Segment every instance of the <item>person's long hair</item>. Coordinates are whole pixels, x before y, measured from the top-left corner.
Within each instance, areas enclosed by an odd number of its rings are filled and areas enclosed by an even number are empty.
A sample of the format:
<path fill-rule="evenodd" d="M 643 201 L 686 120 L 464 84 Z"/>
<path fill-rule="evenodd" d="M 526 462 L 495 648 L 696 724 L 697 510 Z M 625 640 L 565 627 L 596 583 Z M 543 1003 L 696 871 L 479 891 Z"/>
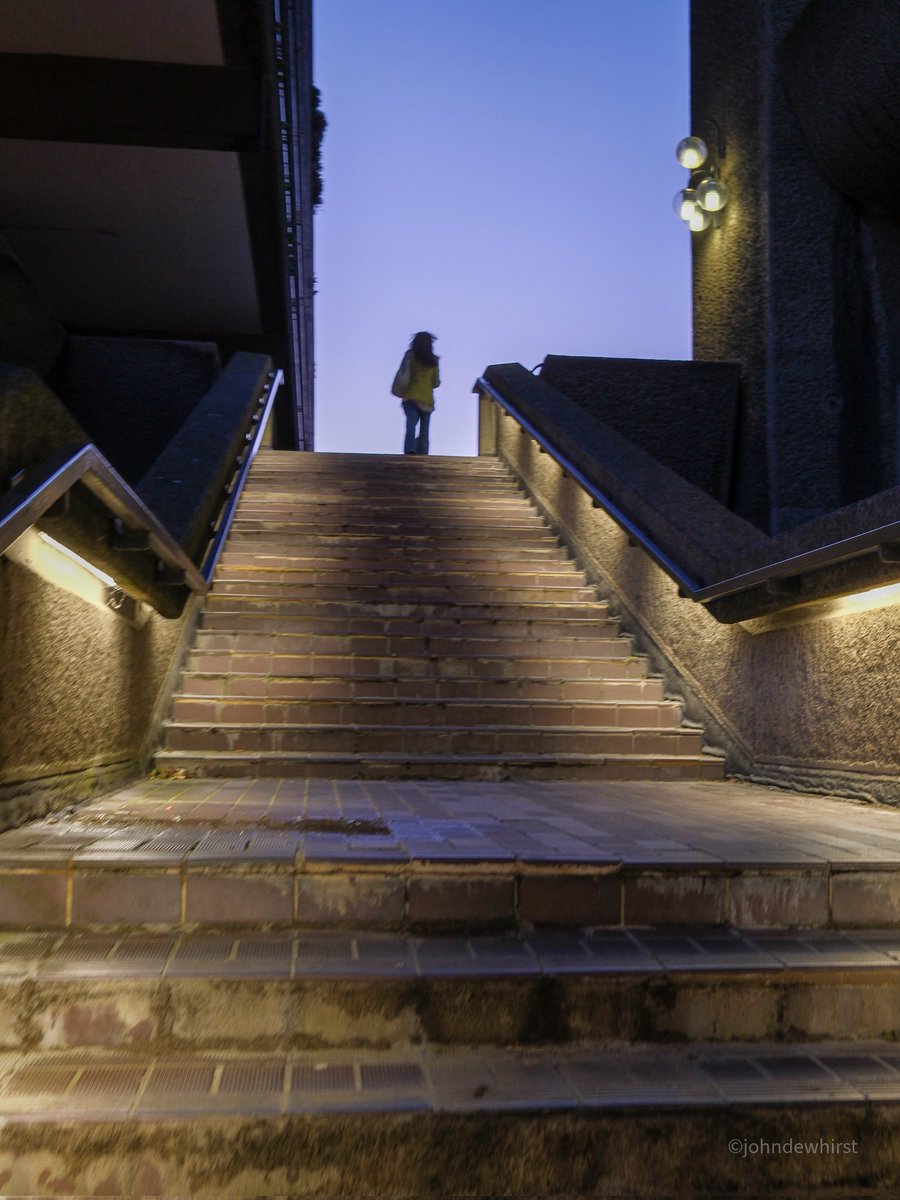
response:
<path fill-rule="evenodd" d="M 415 360 L 424 366 L 436 366 L 439 361 L 433 350 L 434 335 L 427 332 L 422 331 L 415 334 L 410 343 L 410 349 Z"/>

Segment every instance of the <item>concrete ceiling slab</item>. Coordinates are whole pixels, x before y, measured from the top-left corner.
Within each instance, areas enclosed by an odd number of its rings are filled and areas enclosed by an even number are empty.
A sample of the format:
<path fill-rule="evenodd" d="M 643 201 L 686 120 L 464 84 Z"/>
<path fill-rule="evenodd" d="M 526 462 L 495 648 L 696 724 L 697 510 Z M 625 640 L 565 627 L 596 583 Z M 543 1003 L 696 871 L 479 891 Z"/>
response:
<path fill-rule="evenodd" d="M 59 318 L 71 328 L 155 331 L 169 335 L 213 332 L 249 335 L 260 332 L 261 323 L 238 155 L 207 151 L 0 139 L 0 228 L 23 263 L 24 268 Z"/>
<path fill-rule="evenodd" d="M 4 52 L 54 54 L 221 66 L 224 62 L 215 0 L 76 0 L 0 0 L 0 40 Z"/>

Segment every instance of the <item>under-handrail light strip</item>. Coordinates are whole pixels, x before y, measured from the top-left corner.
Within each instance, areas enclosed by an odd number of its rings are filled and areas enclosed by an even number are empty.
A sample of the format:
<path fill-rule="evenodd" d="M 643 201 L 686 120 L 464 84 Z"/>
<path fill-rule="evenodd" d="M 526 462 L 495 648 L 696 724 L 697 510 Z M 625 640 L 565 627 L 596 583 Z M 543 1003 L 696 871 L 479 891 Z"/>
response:
<path fill-rule="evenodd" d="M 63 449 L 26 474 L 0 501 L 0 554 L 34 524 L 76 483 L 81 482 L 99 498 L 114 515 L 149 532 L 153 551 L 163 562 L 183 572 L 186 586 L 193 591 L 204 592 L 208 589 L 207 581 L 177 542 L 91 442 L 81 447 Z"/>
<path fill-rule="evenodd" d="M 888 523 L 813 549 L 780 559 L 710 584 L 704 585 L 693 579 L 607 496 L 571 462 L 567 455 L 556 446 L 552 439 L 543 433 L 494 387 L 481 376 L 474 387 L 489 396 L 513 418 L 587 493 L 677 584 L 684 596 L 701 604 L 739 593 L 773 580 L 790 578 L 808 570 L 849 560 L 900 541 L 900 521 Z"/>

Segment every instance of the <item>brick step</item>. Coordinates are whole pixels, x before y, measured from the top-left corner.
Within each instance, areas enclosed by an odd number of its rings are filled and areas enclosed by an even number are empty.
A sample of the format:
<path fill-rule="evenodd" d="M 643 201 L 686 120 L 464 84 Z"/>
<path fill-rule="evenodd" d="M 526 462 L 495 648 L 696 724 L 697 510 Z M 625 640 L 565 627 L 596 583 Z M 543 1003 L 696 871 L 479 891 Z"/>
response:
<path fill-rule="evenodd" d="M 680 727 L 682 706 L 677 701 L 568 703 L 550 701 L 457 699 L 445 700 L 400 699 L 375 697 L 355 700 L 325 699 L 313 701 L 276 701 L 207 698 L 181 694 L 175 697 L 173 721 L 219 725 L 231 724 L 345 726 L 464 726 L 569 727 L 617 729 L 655 729 Z"/>
<path fill-rule="evenodd" d="M 491 456 L 430 455 L 426 458 L 396 454 L 353 452 L 306 452 L 280 451 L 264 448 L 259 451 L 253 470 L 264 471 L 293 471 L 302 474 L 317 470 L 333 472 L 337 481 L 356 470 L 370 470 L 381 473 L 395 471 L 426 476 L 443 473 L 458 473 L 467 476 L 481 472 L 508 472 L 501 460 Z"/>
<path fill-rule="evenodd" d="M 495 500 L 507 504 L 520 506 L 523 511 L 533 511 L 522 488 L 509 477 L 486 477 L 473 481 L 458 477 L 435 480 L 425 476 L 415 480 L 378 476 L 341 480 L 320 477 L 259 479 L 254 471 L 242 492 L 242 501 L 264 504 L 301 501 L 307 503 L 338 504 L 349 500 L 359 504 L 372 500 L 375 504 L 387 504 L 401 508 L 409 514 L 419 503 L 440 505 L 445 503 L 457 509 L 468 500 L 477 505 L 488 505 Z"/>
<path fill-rule="evenodd" d="M 430 477 L 458 475 L 468 478 L 485 474 L 496 474 L 509 478 L 509 471 L 500 459 L 490 456 L 452 456 L 431 455 L 426 459 L 396 454 L 365 454 L 334 452 L 303 452 L 299 458 L 295 452 L 260 449 L 253 469 L 261 474 L 295 474 L 301 477 L 318 472 L 332 475 L 337 483 L 347 477 L 363 473 Z"/>
<path fill-rule="evenodd" d="M 568 703 L 597 702 L 660 701 L 664 699 L 662 679 L 643 677 L 644 665 L 640 659 L 610 664 L 609 674 L 620 672 L 622 677 L 590 680 L 554 680 L 517 677 L 503 680 L 473 679 L 468 677 L 424 678 L 402 678 L 395 675 L 318 676 L 230 675 L 219 673 L 185 672 L 182 678 L 181 695 L 195 697 L 219 696 L 234 699 L 268 699 L 272 701 L 400 699 L 449 701 L 453 699 L 499 701 L 506 703 L 559 701 Z"/>
<path fill-rule="evenodd" d="M 396 513 L 400 519 L 411 525 L 418 524 L 422 514 L 457 516 L 483 512 L 488 515 L 499 510 L 541 520 L 540 516 L 523 494 L 512 485 L 471 491 L 468 487 L 432 491 L 416 487 L 401 492 L 375 485 L 360 491 L 346 491 L 342 485 L 338 488 L 299 489 L 277 492 L 249 487 L 242 492 L 239 506 L 242 511 L 257 509 L 263 512 L 286 510 L 356 511 L 363 503 L 367 510 L 380 514 Z"/>
<path fill-rule="evenodd" d="M 332 507 L 327 510 L 309 508 L 299 505 L 287 505 L 277 512 L 239 509 L 234 518 L 236 532 L 246 531 L 280 535 L 300 542 L 318 533 L 366 535 L 377 537 L 398 536 L 432 540 L 442 545 L 452 538 L 474 544 L 504 540 L 504 530 L 511 530 L 509 542 L 517 535 L 534 540 L 547 537 L 548 527 L 536 513 L 530 515 L 517 510 L 499 511 L 496 505 L 487 506 L 480 512 L 468 507 L 457 515 L 433 512 L 412 515 L 408 512 L 381 511 L 363 500 L 342 510 Z"/>
<path fill-rule="evenodd" d="M 519 571 L 535 562 L 541 566 L 552 564 L 558 570 L 574 561 L 548 540 L 533 545 L 523 544 L 504 548 L 500 542 L 469 543 L 459 539 L 445 545 L 423 543 L 413 544 L 408 538 L 398 537 L 391 541 L 381 538 L 345 538 L 339 537 L 275 540 L 259 535 L 231 540 L 220 561 L 226 564 L 257 562 L 263 565 L 286 566 L 310 564 L 316 566 L 332 564 L 346 567 L 363 561 L 379 569 L 384 566 L 415 569 L 422 562 L 427 569 L 434 569 L 433 564 L 452 563 L 455 571 L 489 563 L 504 563 Z"/>
<path fill-rule="evenodd" d="M 358 498 L 338 496 L 329 502 L 298 497 L 284 502 L 256 503 L 245 498 L 241 500 L 234 519 L 242 521 L 261 521 L 269 525 L 302 521 L 341 521 L 366 522 L 370 527 L 395 525 L 413 530 L 433 524 L 437 527 L 463 519 L 465 528 L 481 523 L 488 528 L 500 528 L 505 517 L 521 527 L 546 530 L 546 526 L 539 514 L 519 500 L 507 501 L 496 498 L 482 502 L 466 498 L 457 502 L 381 502 L 375 497 Z"/>
<path fill-rule="evenodd" d="M 629 657 L 633 654 L 632 640 L 626 636 L 565 638 L 545 638 L 538 642 L 530 638 L 461 636 L 433 634 L 429 631 L 418 634 L 341 634 L 277 632 L 224 632 L 199 629 L 195 637 L 194 652 L 220 651 L 232 654 L 299 655 L 350 655 L 411 657 L 486 658 L 502 656 L 551 658 L 562 660 L 592 658 L 599 659 Z"/>
<path fill-rule="evenodd" d="M 339 488 L 311 483 L 305 486 L 289 487 L 276 484 L 260 487 L 247 485 L 240 495 L 239 512 L 253 510 L 265 516 L 271 513 L 317 510 L 335 512 L 365 510 L 380 514 L 396 513 L 399 519 L 414 527 L 419 514 L 429 513 L 450 515 L 472 513 L 487 514 L 498 509 L 511 515 L 542 519 L 520 490 L 511 484 L 494 484 L 477 487 L 461 486 L 429 488 L 413 485 L 407 488 L 375 483 L 358 486 L 342 484 Z"/>
<path fill-rule="evenodd" d="M 240 722 L 218 722 L 213 726 L 203 722 L 168 719 L 164 724 L 164 749 L 185 752 L 262 753 L 268 755 L 310 753 L 366 756 L 370 755 L 451 756 L 457 754 L 470 757 L 504 756 L 521 754 L 537 756 L 605 755 L 673 758 L 701 754 L 702 732 L 691 728 L 581 725 L 538 726 L 525 719 L 521 724 L 485 725 L 454 725 L 450 723 L 413 725 L 381 723 L 346 725 Z"/>
<path fill-rule="evenodd" d="M 473 482 L 487 480 L 510 481 L 513 477 L 507 467 L 497 459 L 476 458 L 443 459 L 431 455 L 426 463 L 410 463 L 409 456 L 383 456 L 381 461 L 313 461 L 319 457 L 317 453 L 313 458 L 306 458 L 299 464 L 284 463 L 257 455 L 254 465 L 253 478 L 294 480 L 323 479 L 336 489 L 349 480 L 364 480 L 419 481 L 424 484 L 434 481 L 451 482 L 464 487 Z"/>
<path fill-rule="evenodd" d="M 388 1038 L 395 1049 L 426 1045 L 490 1047 L 673 1041 L 801 1043 L 812 1039 L 894 1039 L 900 994 L 900 942 L 896 933 L 784 932 L 547 929 L 515 935 L 409 937 L 363 931 L 258 933 L 251 931 L 148 934 L 0 934 L 0 1009 L 10 1016 L 0 1028 L 0 1053 L 97 1047 L 160 1055 L 221 1051 L 289 1052 L 296 1048 L 379 1050 Z M 900 1071 L 900 1049 L 891 1058 Z"/>
<path fill-rule="evenodd" d="M 556 617 L 563 619 L 580 618 L 586 620 L 603 619 L 608 612 L 608 605 L 602 600 L 570 601 L 559 599 L 519 603 L 501 600 L 488 603 L 464 602 L 451 598 L 439 601 L 403 602 L 338 598 L 327 600 L 272 600 L 262 597 L 221 596 L 211 593 L 206 597 L 205 608 L 206 613 L 231 612 L 254 613 L 270 617 L 300 615 L 305 617 L 396 618 L 467 620 L 486 620 L 500 623 Z"/>
<path fill-rule="evenodd" d="M 262 521 L 247 522 L 247 527 L 234 523 L 228 535 L 228 546 L 287 544 L 291 546 L 346 545 L 362 544 L 392 546 L 418 546 L 444 551 L 457 547 L 493 549 L 510 547 L 557 546 L 557 540 L 548 535 L 546 526 L 534 523 L 492 527 L 474 521 L 467 524 L 455 522 L 435 526 L 431 521 L 426 528 L 407 529 L 398 522 L 389 526 L 375 522 L 368 523 L 357 514 L 353 521 L 272 522 L 271 526 Z"/>
<path fill-rule="evenodd" d="M 202 720 L 170 719 L 164 723 L 164 748 L 178 750 L 265 752 L 336 752 L 340 754 L 407 753 L 414 755 L 451 755 L 458 753 L 473 756 L 521 754 L 554 756 L 558 754 L 691 756 L 701 753 L 702 732 L 677 725 L 637 724 L 641 713 L 635 712 L 630 722 L 627 708 L 615 706 L 598 715 L 617 719 L 613 725 L 573 723 L 545 726 L 536 724 L 529 705 L 519 709 L 520 720 L 491 725 L 484 722 L 484 707 L 477 709 L 481 717 L 476 725 L 465 723 L 466 708 L 462 706 L 448 715 L 462 718 L 455 725 L 438 706 L 422 706 L 417 712 L 429 719 L 418 725 L 377 720 L 369 724 L 268 722 L 250 721 L 217 721 L 214 726 Z M 643 711 L 646 717 L 659 720 L 660 712 L 652 708 Z M 443 722 L 433 723 L 437 715 L 445 716 Z"/>
<path fill-rule="evenodd" d="M 499 548 L 538 544 L 548 537 L 545 525 L 510 520 L 507 526 L 491 526 L 477 520 L 467 521 L 461 518 L 457 521 L 429 522 L 428 526 L 411 529 L 398 520 L 390 523 L 369 520 L 359 510 L 355 516 L 345 518 L 299 519 L 283 518 L 277 521 L 266 521 L 259 519 L 235 520 L 229 535 L 236 543 L 258 538 L 290 541 L 297 545 L 314 544 L 318 538 L 364 538 L 376 543 L 394 544 L 398 542 L 443 547 L 482 545 Z"/>
<path fill-rule="evenodd" d="M 417 655 L 405 657 L 372 655 L 248 653 L 192 650 L 186 667 L 189 673 L 294 677 L 374 677 L 420 679 L 501 679 L 587 680 L 642 677 L 646 672 L 646 660 L 629 654 L 618 639 L 604 658 L 556 657 L 526 657 L 521 654 L 502 655 L 495 649 L 490 657 L 459 653 L 452 657 Z"/>
<path fill-rule="evenodd" d="M 711 755 L 636 755 L 558 753 L 550 756 L 531 753 L 453 754 L 376 753 L 227 751 L 185 751 L 161 749 L 153 756 L 156 770 L 177 773 L 187 778 L 220 779 L 244 779 L 440 781 L 544 781 L 571 782 L 605 780 L 634 781 L 720 781 L 723 776 L 723 760 Z"/>
<path fill-rule="evenodd" d="M 344 636 L 352 634 L 366 635 L 522 639 L 541 642 L 563 637 L 574 640 L 619 637 L 619 620 L 608 617 L 588 618 L 578 617 L 556 620 L 546 617 L 509 620 L 418 616 L 339 615 L 335 616 L 270 614 L 264 610 L 239 611 L 205 610 L 200 619 L 200 629 L 206 632 L 222 632 L 230 634 L 258 633 L 313 634 Z"/>
<path fill-rule="evenodd" d="M 593 589 L 575 583 L 551 585 L 492 587 L 453 583 L 441 584 L 431 580 L 413 581 L 405 585 L 384 583 L 361 584 L 350 578 L 343 586 L 336 584 L 290 584 L 241 579 L 219 579 L 217 575 L 213 583 L 211 594 L 227 597 L 245 597 L 266 600 L 345 600 L 385 604 L 408 605 L 449 602 L 473 605 L 522 604 L 560 602 L 593 604 L 596 599 Z"/>
<path fill-rule="evenodd" d="M 422 545 L 412 546 L 406 538 L 387 545 L 382 541 L 353 541 L 343 545 L 339 539 L 332 545 L 298 543 L 294 540 L 273 543 L 259 538 L 229 545 L 218 560 L 224 566 L 251 564 L 258 568 L 292 569 L 333 565 L 344 569 L 348 566 L 379 569 L 383 567 L 434 570 L 446 565 L 458 570 L 489 563 L 499 570 L 509 569 L 520 570 L 535 563 L 541 568 L 551 565 L 570 564 L 572 560 L 565 551 L 549 541 L 543 545 L 500 550 L 496 546 L 460 544 L 444 547 Z"/>
<path fill-rule="evenodd" d="M 427 525 L 439 529 L 451 525 L 466 528 L 482 526 L 488 529 L 501 529 L 505 520 L 520 528 L 540 529 L 546 532 L 547 526 L 540 514 L 521 500 L 476 502 L 463 497 L 459 501 L 424 504 L 378 504 L 374 498 L 364 500 L 335 497 L 330 501 L 318 502 L 299 498 L 279 504 L 254 503 L 243 499 L 239 504 L 235 519 L 243 522 L 260 521 L 269 524 L 292 524 L 315 521 L 350 522 L 374 528 L 394 525 L 415 530 Z"/>
<path fill-rule="evenodd" d="M 303 586 L 321 584 L 327 586 L 345 581 L 351 586 L 434 586 L 451 588 L 463 584 L 470 588 L 479 586 L 481 580 L 486 588 L 586 587 L 586 575 L 570 564 L 547 563 L 509 564 L 476 561 L 469 565 L 459 567 L 441 562 L 400 564 L 395 566 L 369 560 L 348 565 L 324 563 L 320 565 L 313 563 L 306 567 L 257 564 L 220 565 L 215 572 L 215 585 L 238 581 L 250 584 Z"/>
<path fill-rule="evenodd" d="M 242 528 L 244 521 L 233 527 L 228 548 L 247 549 L 254 539 L 267 548 L 274 547 L 301 554 L 330 547 L 345 553 L 353 549 L 383 548 L 396 552 L 408 547 L 411 552 L 458 552 L 470 556 L 496 549 L 510 557 L 538 551 L 568 553 L 543 523 L 517 521 L 511 528 L 516 532 L 504 539 L 502 525 L 490 525 L 474 520 L 465 525 L 447 522 L 440 525 L 422 524 L 409 527 L 398 521 L 387 524 L 371 521 L 365 505 L 360 505 L 353 517 L 343 522 L 328 518 L 321 522 L 313 520 L 307 521 L 292 513 L 268 522 L 253 518 L 254 527 L 246 533 Z M 361 526 L 352 532 L 346 527 Z"/>
<path fill-rule="evenodd" d="M 337 493 L 346 496 L 366 497 L 370 495 L 387 496 L 408 499 L 443 497 L 458 498 L 461 492 L 473 497 L 496 496 L 515 498 L 522 502 L 523 494 L 515 481 L 508 475 L 484 475 L 477 477 L 466 477 L 462 484 L 459 476 L 430 475 L 414 479 L 405 475 L 360 474 L 337 479 L 332 475 L 314 474 L 289 476 L 277 474 L 261 476 L 255 472 L 241 494 L 254 499 L 279 499 L 283 497 L 331 495 Z"/>

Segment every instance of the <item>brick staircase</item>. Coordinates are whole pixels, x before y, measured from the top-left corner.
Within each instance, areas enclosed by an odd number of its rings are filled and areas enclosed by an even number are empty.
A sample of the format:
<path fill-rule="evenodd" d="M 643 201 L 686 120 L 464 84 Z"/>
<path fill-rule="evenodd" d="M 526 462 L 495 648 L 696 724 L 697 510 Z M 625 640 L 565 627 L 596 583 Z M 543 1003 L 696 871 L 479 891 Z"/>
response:
<path fill-rule="evenodd" d="M 648 678 L 646 664 L 497 460 L 280 453 L 268 451 L 256 460 L 221 562 L 156 765 L 197 775 L 380 778 L 718 779 L 722 760 L 702 752 L 702 731 L 683 726 L 679 703 L 664 698 L 660 680 Z"/>
<path fill-rule="evenodd" d="M 0 834 L 0 1196 L 420 1198 L 425 1197 L 634 1198 L 900 1194 L 900 813 L 720 780 L 721 760 L 707 754 L 534 513 L 494 463 L 265 453 L 256 466 L 186 670 L 155 776 L 63 815 Z"/>

